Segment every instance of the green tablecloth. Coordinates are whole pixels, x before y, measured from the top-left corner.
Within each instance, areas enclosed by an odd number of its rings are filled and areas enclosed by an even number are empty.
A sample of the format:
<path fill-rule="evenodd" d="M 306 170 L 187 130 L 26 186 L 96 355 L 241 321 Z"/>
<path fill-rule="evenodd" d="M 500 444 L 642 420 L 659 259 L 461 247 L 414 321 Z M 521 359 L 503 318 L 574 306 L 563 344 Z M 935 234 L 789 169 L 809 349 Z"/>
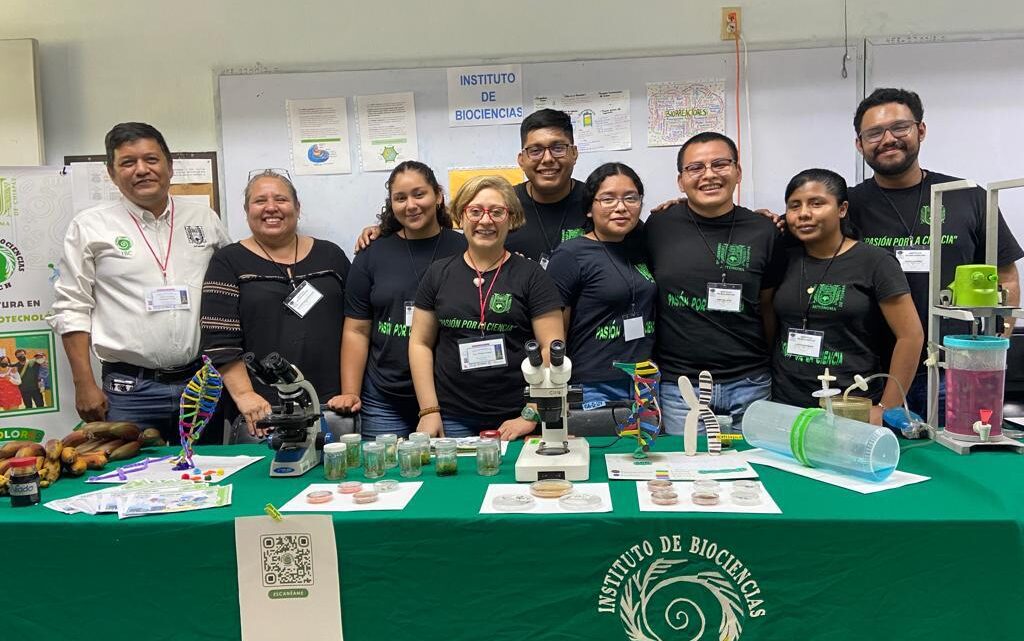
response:
<path fill-rule="evenodd" d="M 477 477 L 472 458 L 461 458 L 458 477 L 435 478 L 432 467 L 424 471 L 424 486 L 403 512 L 335 513 L 345 641 L 456 640 L 627 640 L 630 626 L 657 634 L 632 639 L 763 639 L 786 640 L 946 639 L 966 641 L 1022 638 L 1014 615 L 1024 584 L 1024 456 L 994 451 L 962 457 L 933 444 L 906 450 L 899 469 L 931 476 L 932 481 L 866 496 L 764 467 L 757 468 L 783 515 L 640 513 L 633 481 L 611 482 L 613 513 L 538 516 L 477 514 L 488 482 L 511 482 L 518 444 L 511 445 L 500 477 Z M 232 518 L 260 514 L 267 501 L 280 506 L 312 482 L 323 482 L 320 468 L 299 479 L 269 479 L 267 459 L 235 474 L 232 507 L 119 521 L 115 516 L 63 515 L 40 506 L 16 509 L 0 500 L 0 545 L 4 560 L 4 639 L 238 639 L 240 634 Z M 95 489 L 75 479 L 63 479 L 43 494 L 48 501 Z M 606 480 L 603 451 L 630 451 L 623 441 L 610 450 L 592 450 L 591 481 Z M 256 445 L 204 448 L 206 454 L 270 453 Z M 680 439 L 666 438 L 657 442 L 658 450 L 681 449 Z"/>

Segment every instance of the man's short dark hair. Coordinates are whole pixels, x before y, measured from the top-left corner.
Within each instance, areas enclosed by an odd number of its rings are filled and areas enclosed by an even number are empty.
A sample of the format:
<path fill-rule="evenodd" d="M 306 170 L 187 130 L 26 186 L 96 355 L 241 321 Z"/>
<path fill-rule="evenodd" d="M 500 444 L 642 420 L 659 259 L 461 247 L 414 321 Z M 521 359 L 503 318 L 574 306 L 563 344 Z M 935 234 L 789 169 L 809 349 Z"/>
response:
<path fill-rule="evenodd" d="M 523 120 L 520 127 L 521 145 L 525 146 L 527 137 L 530 132 L 540 129 L 549 128 L 555 128 L 565 133 L 571 143 L 574 143 L 573 130 L 572 122 L 570 116 L 562 111 L 551 109 L 542 109 L 532 113 Z"/>
<path fill-rule="evenodd" d="M 108 169 L 112 169 L 114 162 L 114 151 L 123 144 L 133 142 L 140 139 L 151 139 L 156 141 L 161 148 L 168 162 L 172 162 L 171 153 L 163 136 L 156 128 L 146 123 L 134 122 L 116 124 L 107 134 L 105 138 L 106 164 Z"/>
<path fill-rule="evenodd" d="M 866 111 L 874 107 L 892 103 L 902 104 L 909 108 L 915 120 L 919 123 L 923 121 L 923 106 L 919 95 L 915 92 L 900 88 L 877 88 L 858 105 L 853 122 L 856 134 L 860 134 L 862 121 Z"/>
<path fill-rule="evenodd" d="M 682 174 L 683 168 L 683 159 L 685 151 L 688 147 L 694 144 L 700 144 L 718 141 L 723 142 L 730 148 L 732 155 L 732 160 L 739 162 L 738 149 L 734 141 L 726 135 L 716 132 L 703 132 L 693 136 L 684 143 L 677 154 L 677 172 Z"/>

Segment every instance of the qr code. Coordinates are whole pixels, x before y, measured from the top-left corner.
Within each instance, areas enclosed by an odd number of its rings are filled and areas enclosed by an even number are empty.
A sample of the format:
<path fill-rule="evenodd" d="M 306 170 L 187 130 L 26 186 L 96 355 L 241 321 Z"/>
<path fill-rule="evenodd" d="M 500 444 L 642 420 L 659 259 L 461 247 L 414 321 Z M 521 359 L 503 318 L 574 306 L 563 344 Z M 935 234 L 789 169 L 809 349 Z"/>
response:
<path fill-rule="evenodd" d="M 263 583 L 264 587 L 314 585 L 311 535 L 307 534 L 262 535 L 261 542 Z"/>

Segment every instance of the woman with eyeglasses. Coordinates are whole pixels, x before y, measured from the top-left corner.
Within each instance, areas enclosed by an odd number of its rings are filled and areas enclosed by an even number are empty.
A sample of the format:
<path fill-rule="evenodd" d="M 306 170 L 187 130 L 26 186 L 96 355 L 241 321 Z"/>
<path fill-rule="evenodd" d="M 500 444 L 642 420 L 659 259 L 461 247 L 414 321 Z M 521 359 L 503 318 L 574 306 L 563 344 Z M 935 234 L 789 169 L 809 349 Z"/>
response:
<path fill-rule="evenodd" d="M 553 254 L 547 270 L 559 290 L 565 307 L 563 312 L 568 344 L 567 352 L 573 362 L 572 383 L 582 384 L 584 407 L 591 408 L 632 397 L 630 379 L 612 365 L 615 361 L 636 363 L 649 359 L 654 347 L 654 311 L 657 299 L 657 288 L 646 262 L 640 219 L 644 190 L 641 180 L 632 168 L 621 163 L 606 163 L 594 170 L 584 184 L 583 201 L 588 211 L 588 231 L 584 236 L 564 242 Z"/>
<path fill-rule="evenodd" d="M 264 431 L 256 429 L 256 422 L 268 415 L 278 398 L 274 389 L 251 378 L 240 356 L 251 351 L 259 359 L 275 351 L 295 365 L 312 384 L 322 402 L 340 393 L 340 355 L 345 283 L 350 267 L 349 259 L 336 244 L 297 233 L 301 206 L 294 186 L 285 170 L 265 170 L 251 173 L 244 191 L 244 205 L 251 236 L 216 251 L 209 264 L 203 287 L 201 325 L 203 350 L 219 369 L 234 408 L 229 408 L 225 418 L 244 416 L 251 434 L 262 436 Z"/>
<path fill-rule="evenodd" d="M 419 408 L 418 430 L 436 436 L 460 437 L 478 434 L 482 430 L 497 429 L 506 441 L 535 431 L 534 415 L 524 408 L 523 389 L 525 385 L 520 367 L 525 355 L 524 343 L 535 337 L 542 347 L 546 362 L 551 341 L 564 338 L 561 311 L 562 303 L 555 286 L 537 263 L 507 251 L 504 246 L 509 230 L 523 224 L 524 212 L 508 180 L 493 176 L 479 176 L 466 182 L 452 201 L 452 214 L 465 232 L 467 251 L 434 263 L 423 278 L 416 296 L 414 317 L 409 346 L 409 362 Z"/>
<path fill-rule="evenodd" d="M 812 404 L 811 392 L 821 387 L 818 378 L 827 367 L 836 380 L 834 385 L 843 389 L 853 383 L 854 376 L 886 372 L 891 377 L 869 389 L 867 394 L 875 403 L 871 411 L 871 422 L 880 425 L 884 409 L 902 404 L 901 384 L 906 391 L 912 382 L 923 341 L 923 332 L 905 276 L 895 258 L 882 249 L 850 238 L 842 228 L 848 209 L 847 186 L 842 176 L 825 169 L 809 169 L 796 174 L 785 190 L 787 229 L 802 245 L 788 251 L 786 272 L 774 294 L 773 306 L 778 319 L 779 337 L 772 355 L 773 400 L 802 407 Z"/>
<path fill-rule="evenodd" d="M 346 304 L 341 357 L 341 394 L 328 400 L 328 406 L 340 412 L 361 412 L 361 433 L 367 437 L 388 433 L 404 436 L 417 428 L 419 411 L 409 369 L 409 334 L 412 321 L 415 295 L 421 279 L 433 261 L 464 253 L 466 246 L 465 237 L 453 230 L 441 187 L 430 167 L 418 161 L 405 161 L 396 166 L 386 183 L 387 197 L 379 217 L 380 238 L 355 257 L 346 288 Z"/>

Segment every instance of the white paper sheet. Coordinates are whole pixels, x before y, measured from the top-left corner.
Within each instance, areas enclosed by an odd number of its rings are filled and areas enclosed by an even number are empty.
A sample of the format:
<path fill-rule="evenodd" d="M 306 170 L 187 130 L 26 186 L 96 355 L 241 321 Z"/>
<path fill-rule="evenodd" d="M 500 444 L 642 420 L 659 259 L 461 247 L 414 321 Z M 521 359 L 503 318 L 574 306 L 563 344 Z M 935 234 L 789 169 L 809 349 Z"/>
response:
<path fill-rule="evenodd" d="M 651 451 L 646 459 L 634 459 L 632 454 L 606 454 L 605 458 L 608 478 L 612 480 L 651 480 L 657 478 L 676 481 L 681 480 L 710 479 L 717 480 L 758 478 L 757 472 L 735 451 L 727 451 L 715 457 L 703 451 L 694 456 L 687 456 L 681 452 L 661 452 Z"/>
<path fill-rule="evenodd" d="M 651 493 L 647 488 L 646 482 L 638 481 L 636 485 L 640 512 L 711 512 L 734 513 L 771 514 L 782 514 L 781 510 L 763 484 L 761 490 L 761 504 L 749 506 L 736 504 L 731 500 L 732 481 L 722 481 L 720 485 L 720 502 L 716 505 L 701 505 L 693 503 L 691 497 L 694 483 L 685 481 L 675 482 L 673 489 L 678 495 L 679 503 L 672 505 L 659 505 L 652 502 Z"/>
<path fill-rule="evenodd" d="M 415 159 L 419 157 L 414 100 L 414 94 L 409 92 L 355 97 L 356 104 L 361 162 L 364 171 L 389 171 L 405 160 Z"/>
<path fill-rule="evenodd" d="M 647 83 L 648 123 L 647 132 L 648 146 L 678 146 L 697 133 L 708 131 L 725 133 L 725 113 L 726 109 L 725 80 L 718 80 Z"/>
<path fill-rule="evenodd" d="M 104 162 L 74 162 L 70 167 L 72 182 L 72 206 L 75 213 L 102 203 L 116 201 L 121 198 L 120 192 L 110 179 Z"/>
<path fill-rule="evenodd" d="M 575 143 L 580 152 L 614 150 L 626 150 L 631 148 L 630 111 L 630 90 L 619 91 L 603 91 L 545 96 L 535 96 L 534 101 L 534 110 L 549 108 L 564 111 L 572 118 Z"/>
<path fill-rule="evenodd" d="M 174 174 L 171 180 L 171 184 L 206 184 L 214 182 L 212 167 L 212 161 L 207 158 L 181 158 L 173 160 L 173 170 Z"/>
<path fill-rule="evenodd" d="M 346 98 L 341 97 L 317 99 L 286 101 L 293 167 L 295 175 L 347 174 L 351 172 L 347 109 Z"/>
<path fill-rule="evenodd" d="M 597 495 L 602 499 L 601 505 L 597 508 L 585 510 L 568 510 L 560 506 L 558 498 L 542 498 L 534 497 L 535 503 L 531 509 L 517 512 L 508 512 L 495 509 L 492 504 L 494 497 L 501 495 L 530 494 L 529 484 L 493 484 L 489 485 L 479 511 L 482 514 L 558 514 L 581 513 L 600 513 L 611 512 L 613 508 L 608 483 L 573 483 L 573 491 L 583 493 Z"/>
<path fill-rule="evenodd" d="M 378 500 L 372 503 L 362 504 L 355 503 L 351 494 L 342 494 L 337 491 L 339 483 L 320 483 L 312 484 L 295 496 L 278 510 L 282 512 L 339 512 L 362 511 L 400 511 L 405 509 L 422 485 L 422 481 L 400 481 L 397 490 L 378 494 Z M 331 491 L 333 495 L 331 502 L 316 504 L 309 503 L 306 499 L 306 495 L 314 491 Z M 374 485 L 372 481 L 363 482 L 364 490 L 372 490 Z"/>
<path fill-rule="evenodd" d="M 335 533 L 331 517 L 327 515 L 294 515 L 277 522 L 265 516 L 235 518 L 235 532 L 242 641 L 279 641 L 283 639 L 301 639 L 305 641 L 342 641 L 342 634 L 339 577 Z"/>
<path fill-rule="evenodd" d="M 889 490 L 929 480 L 929 477 L 903 472 L 896 470 L 884 481 L 874 482 L 844 475 L 830 470 L 806 467 L 793 460 L 775 453 L 755 448 L 742 453 L 748 462 L 766 465 L 802 476 L 865 494 Z"/>
<path fill-rule="evenodd" d="M 137 471 L 127 472 L 123 480 L 116 475 L 117 468 L 106 470 L 101 474 L 86 479 L 86 483 L 121 483 L 132 480 L 147 480 L 151 481 L 180 479 L 183 473 L 194 474 L 193 469 L 185 470 L 173 470 L 173 459 L 161 460 L 150 459 L 150 463 L 147 468 Z M 222 481 L 240 470 L 266 457 L 245 455 L 229 456 L 217 456 L 193 455 L 194 467 L 199 468 L 202 472 L 224 470 L 224 475 L 212 474 L 209 482 L 214 483 Z"/>

